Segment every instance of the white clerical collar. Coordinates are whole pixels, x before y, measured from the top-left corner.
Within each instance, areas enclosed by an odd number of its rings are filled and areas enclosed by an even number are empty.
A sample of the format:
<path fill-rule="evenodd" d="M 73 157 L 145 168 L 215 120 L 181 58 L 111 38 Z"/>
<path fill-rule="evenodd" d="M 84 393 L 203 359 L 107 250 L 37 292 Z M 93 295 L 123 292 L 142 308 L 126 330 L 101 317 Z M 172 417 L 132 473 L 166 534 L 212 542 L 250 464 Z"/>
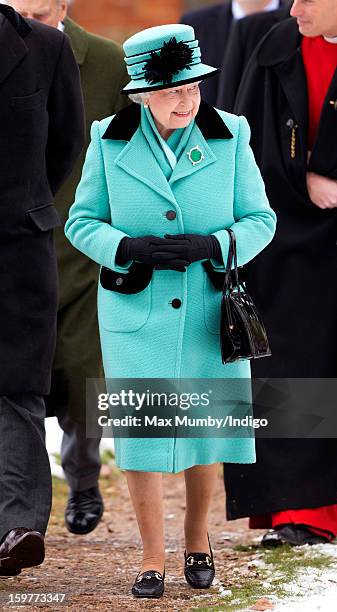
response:
<path fill-rule="evenodd" d="M 59 22 L 57 28 L 59 30 L 63 32 L 65 27 L 63 23 L 61 22 Z"/>
<path fill-rule="evenodd" d="M 328 43 L 337 44 L 337 36 L 335 37 L 330 37 L 324 36 L 324 38 Z"/>
<path fill-rule="evenodd" d="M 240 19 L 247 16 L 247 15 L 236 0 L 233 0 L 232 5 L 232 10 L 233 18 L 236 20 Z M 280 7 L 280 3 L 279 0 L 270 0 L 270 1 L 263 10 L 263 12 L 269 11 L 276 10 Z"/>

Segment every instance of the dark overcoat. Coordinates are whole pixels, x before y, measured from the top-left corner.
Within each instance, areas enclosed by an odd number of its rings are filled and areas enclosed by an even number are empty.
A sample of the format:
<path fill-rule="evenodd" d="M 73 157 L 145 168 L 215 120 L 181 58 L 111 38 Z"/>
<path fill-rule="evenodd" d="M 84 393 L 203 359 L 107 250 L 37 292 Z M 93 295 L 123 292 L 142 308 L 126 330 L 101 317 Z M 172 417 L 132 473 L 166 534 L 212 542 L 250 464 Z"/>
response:
<path fill-rule="evenodd" d="M 220 106 L 218 100 L 219 93 L 222 86 L 223 78 L 227 81 L 226 72 L 228 64 L 224 62 L 227 51 L 232 49 L 233 44 L 235 45 L 239 42 L 236 36 L 232 42 L 231 38 L 231 34 L 234 27 L 243 20 L 241 19 L 237 21 L 233 19 L 232 4 L 231 0 L 217 4 L 195 9 L 184 14 L 181 19 L 181 22 L 194 27 L 196 37 L 199 41 L 203 62 L 217 68 L 221 68 L 224 72 L 202 82 L 200 87 L 203 100 L 214 106 L 228 110 L 225 106 Z M 260 39 L 255 38 L 255 33 L 251 34 L 250 28 L 245 28 L 245 33 L 248 37 L 247 43 L 253 50 Z M 264 30 L 262 35 L 266 33 L 270 27 L 276 23 L 274 14 L 271 18 L 267 16 L 268 27 Z M 259 21 L 257 21 L 256 34 L 260 33 L 263 27 Z M 280 6 L 290 1 L 288 0 L 280 1 Z M 242 47 L 237 51 L 240 54 Z M 252 40 L 254 40 L 254 46 L 252 46 Z M 236 81 L 236 87 L 240 84 Z M 263 15 L 270 14 L 263 12 Z M 238 78 L 236 73 L 235 78 Z"/>
<path fill-rule="evenodd" d="M 261 42 L 248 65 L 237 96 L 235 112 L 247 116 L 252 130 L 251 144 L 265 181 L 269 201 L 277 214 L 278 222 L 276 234 L 271 244 L 251 263 L 249 287 L 263 316 L 270 339 L 272 356 L 252 363 L 252 372 L 255 377 L 287 377 L 314 378 L 337 377 L 337 277 L 336 273 L 337 251 L 337 210 L 321 210 L 310 201 L 306 185 L 306 171 L 310 171 L 337 180 L 337 80 L 336 70 L 324 103 L 317 135 L 310 159 L 307 165 L 308 104 L 306 78 L 300 49 L 301 37 L 298 31 L 296 20 L 289 18 L 275 26 Z M 336 442 L 332 439 L 293 439 L 261 440 L 257 440 L 257 464 L 249 467 L 225 465 L 225 478 L 228 496 L 228 516 L 232 518 L 292 508 L 317 507 L 337 502 Z M 292 125 L 295 132 L 295 146 L 291 149 Z"/>
<path fill-rule="evenodd" d="M 57 30 L 38 23 L 25 20 L 9 7 L 0 5 L 0 254 L 0 285 L 1 289 L 0 312 L 0 394 L 5 395 L 23 392 L 47 395 L 50 385 L 50 373 L 55 344 L 56 316 L 58 295 L 56 258 L 54 253 L 52 229 L 60 224 L 59 216 L 53 204 L 54 195 L 70 171 L 82 147 L 84 127 L 83 106 L 78 69 L 66 36 Z"/>
<path fill-rule="evenodd" d="M 181 17 L 181 22 L 194 28 L 196 37 L 199 41 L 203 62 L 217 68 L 221 67 L 228 41 L 233 20 L 232 7 L 232 1 L 210 6 L 204 7 L 187 12 Z M 219 75 L 216 75 L 211 78 L 203 80 L 201 87 L 202 99 L 215 107 L 217 98 L 219 83 Z"/>
<path fill-rule="evenodd" d="M 63 225 L 68 216 L 69 209 L 75 198 L 75 192 L 81 176 L 82 168 L 90 138 L 90 129 L 93 122 L 114 114 L 130 102 L 127 96 L 120 95 L 120 91 L 129 80 L 127 73 L 121 46 L 114 41 L 89 33 L 72 20 L 66 17 L 64 31 L 69 38 L 79 68 L 85 108 L 85 142 L 80 155 L 70 175 L 57 194 L 55 204 L 62 221 L 62 227 L 57 228 L 54 235 L 57 254 L 60 286 L 56 348 L 53 366 L 51 393 L 47 401 L 47 416 L 57 415 L 66 411 L 74 419 L 81 422 L 85 421 L 85 392 L 86 378 L 98 378 L 103 376 L 97 318 L 97 282 L 99 271 L 97 264 L 73 247 L 64 235 Z"/>
<path fill-rule="evenodd" d="M 257 45 L 268 31 L 277 23 L 289 17 L 290 6 L 286 3 L 278 9 L 271 11 L 263 11 L 235 21 L 231 29 L 230 35 L 220 67 L 221 71 L 218 80 L 219 83 L 216 104 L 217 108 L 224 110 L 228 112 L 233 112 L 234 105 L 239 85 L 245 69 Z"/>

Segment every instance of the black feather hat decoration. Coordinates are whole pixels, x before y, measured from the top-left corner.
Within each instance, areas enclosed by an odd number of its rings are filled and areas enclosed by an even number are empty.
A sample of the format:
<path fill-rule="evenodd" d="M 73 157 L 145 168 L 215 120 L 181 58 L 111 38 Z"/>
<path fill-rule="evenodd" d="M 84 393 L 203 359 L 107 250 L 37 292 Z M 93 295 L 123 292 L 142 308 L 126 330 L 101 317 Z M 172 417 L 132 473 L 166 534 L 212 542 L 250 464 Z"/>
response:
<path fill-rule="evenodd" d="M 153 85 L 159 82 L 162 82 L 166 84 L 171 82 L 174 75 L 185 69 L 189 69 L 190 71 L 193 57 L 193 52 L 185 42 L 177 42 L 176 37 L 172 37 L 166 44 L 165 41 L 162 48 L 159 52 L 151 51 L 151 58 L 147 60 L 143 75 L 150 85 Z"/>

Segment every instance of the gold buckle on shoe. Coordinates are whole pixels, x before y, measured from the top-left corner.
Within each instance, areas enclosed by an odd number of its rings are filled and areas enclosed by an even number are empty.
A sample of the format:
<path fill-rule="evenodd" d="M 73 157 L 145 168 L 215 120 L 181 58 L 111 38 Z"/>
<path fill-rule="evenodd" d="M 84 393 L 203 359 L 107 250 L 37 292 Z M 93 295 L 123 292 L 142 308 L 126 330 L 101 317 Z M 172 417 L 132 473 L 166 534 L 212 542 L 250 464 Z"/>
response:
<path fill-rule="evenodd" d="M 212 566 L 212 562 L 211 558 L 207 555 L 205 560 L 207 564 L 207 565 L 211 567 Z"/>
<path fill-rule="evenodd" d="M 195 557 L 192 556 L 188 557 L 186 561 L 186 565 L 193 565 L 194 563 L 194 558 Z"/>
<path fill-rule="evenodd" d="M 148 575 L 144 576 L 145 573 L 146 575 L 146 571 L 139 575 L 139 577 L 137 577 L 136 582 L 140 582 L 144 579 L 150 579 L 154 576 Z M 156 578 L 161 581 L 163 581 L 163 578 L 160 573 L 155 571 L 154 573 Z"/>

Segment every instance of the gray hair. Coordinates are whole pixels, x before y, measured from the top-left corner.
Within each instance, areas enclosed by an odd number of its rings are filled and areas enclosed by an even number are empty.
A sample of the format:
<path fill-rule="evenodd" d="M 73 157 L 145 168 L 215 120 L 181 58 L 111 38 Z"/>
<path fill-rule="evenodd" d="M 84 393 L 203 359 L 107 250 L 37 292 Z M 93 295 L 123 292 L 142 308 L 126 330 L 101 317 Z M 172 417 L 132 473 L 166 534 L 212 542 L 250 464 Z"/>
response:
<path fill-rule="evenodd" d="M 127 95 L 129 99 L 130 97 L 131 102 L 135 102 L 137 104 L 144 104 L 144 100 L 150 96 L 155 92 L 153 91 L 146 91 L 148 92 L 144 92 L 132 94 Z M 193 83 L 195 83 L 200 86 L 201 81 L 202 80 L 198 81 L 193 81 Z"/>
<path fill-rule="evenodd" d="M 129 94 L 128 96 L 131 101 L 138 104 L 144 104 L 145 99 L 146 99 L 154 92 L 140 92 L 142 93 L 137 93 Z"/>
<path fill-rule="evenodd" d="M 145 99 L 154 93 L 156 92 L 152 91 L 148 91 L 150 92 L 145 92 L 130 94 L 128 96 L 131 101 L 138 104 L 143 104 Z M 199 85 L 201 83 L 201 79 L 200 81 L 196 81 L 191 84 L 195 83 Z M 174 84 L 171 85 L 174 86 Z"/>

